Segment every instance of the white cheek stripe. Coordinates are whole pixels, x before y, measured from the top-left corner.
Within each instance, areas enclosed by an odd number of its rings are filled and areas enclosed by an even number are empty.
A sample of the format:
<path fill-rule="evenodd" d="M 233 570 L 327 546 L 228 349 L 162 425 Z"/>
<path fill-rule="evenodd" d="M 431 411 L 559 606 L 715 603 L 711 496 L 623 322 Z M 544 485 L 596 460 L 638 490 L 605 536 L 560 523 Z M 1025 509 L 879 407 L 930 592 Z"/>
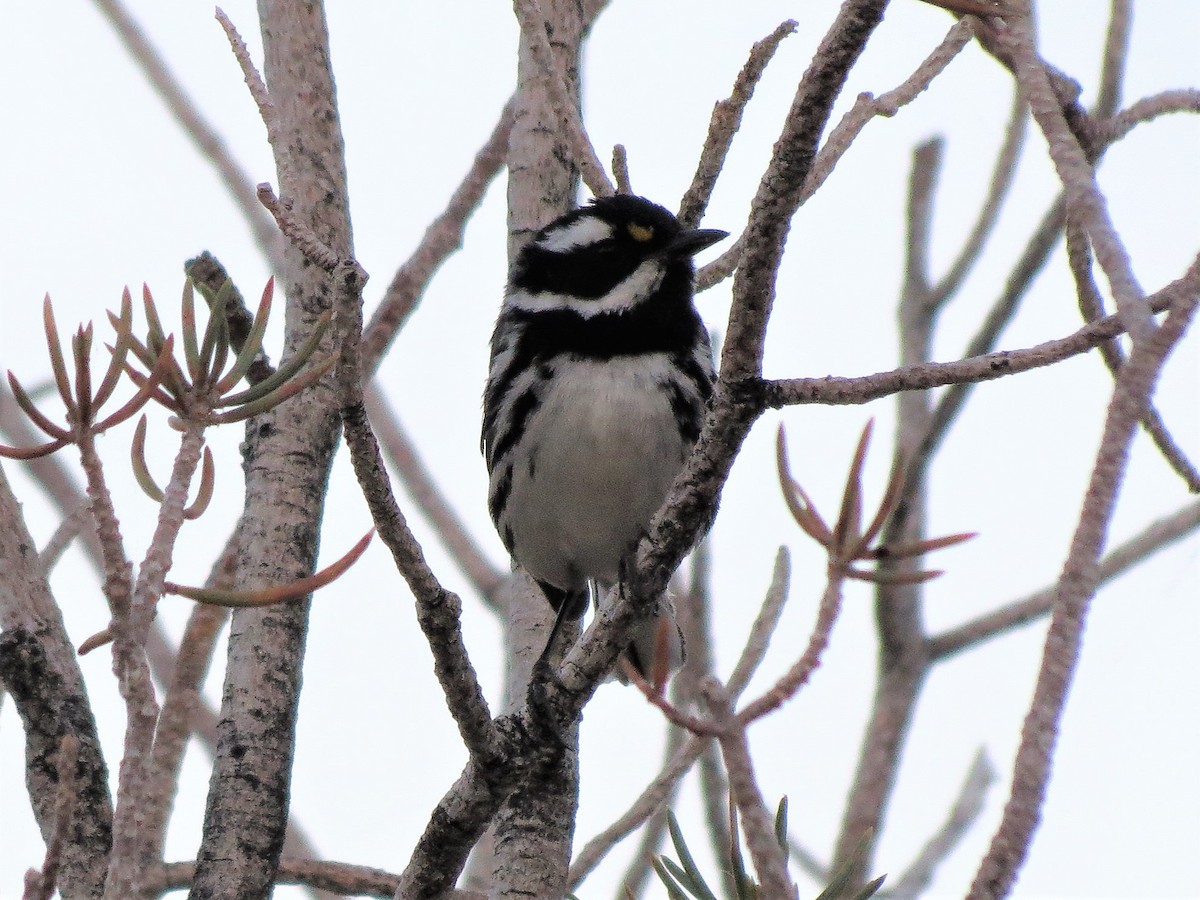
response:
<path fill-rule="evenodd" d="M 507 295 L 506 302 L 509 306 L 527 312 L 536 312 L 567 309 L 575 312 L 586 319 L 602 313 L 620 312 L 630 309 L 650 297 L 661 285 L 665 272 L 663 262 L 654 258 L 641 263 L 635 271 L 606 294 L 596 298 L 584 298 L 551 292 L 532 293 L 525 290 L 516 290 Z"/>
<path fill-rule="evenodd" d="M 613 230 L 610 224 L 592 216 L 585 216 L 568 225 L 552 230 L 537 242 L 537 246 L 547 251 L 559 253 L 566 252 L 579 247 L 592 245 L 613 238 Z"/>

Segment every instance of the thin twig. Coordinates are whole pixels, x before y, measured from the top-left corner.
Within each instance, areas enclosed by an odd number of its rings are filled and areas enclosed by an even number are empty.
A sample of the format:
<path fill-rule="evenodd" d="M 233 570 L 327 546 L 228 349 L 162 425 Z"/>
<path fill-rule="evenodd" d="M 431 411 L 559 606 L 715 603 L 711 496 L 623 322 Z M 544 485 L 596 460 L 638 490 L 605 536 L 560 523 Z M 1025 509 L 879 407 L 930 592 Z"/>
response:
<path fill-rule="evenodd" d="M 906 366 L 868 376 L 783 379 L 763 381 L 761 385 L 761 401 L 765 406 L 776 408 L 787 405 L 818 403 L 827 405 L 860 404 L 904 391 L 912 391 L 954 384 L 974 384 L 1046 366 L 1092 350 L 1100 343 L 1124 332 L 1124 326 L 1115 314 L 1085 326 L 1068 336 L 1019 350 L 995 352 L 947 363 L 928 363 Z M 1158 311 L 1166 309 L 1186 295 L 1188 286 L 1186 276 L 1170 283 L 1148 298 L 1152 309 Z"/>
<path fill-rule="evenodd" d="M 513 124 L 513 100 L 509 99 L 503 108 L 487 140 L 476 154 L 470 167 L 441 212 L 427 227 L 418 246 L 396 272 L 364 332 L 361 344 L 364 370 L 375 373 L 392 340 L 419 303 L 433 276 L 444 261 L 462 245 L 467 222 L 479 206 L 488 187 L 503 168 Z"/>
<path fill-rule="evenodd" d="M 677 782 L 691 767 L 709 745 L 710 737 L 692 734 L 666 763 L 656 778 L 648 785 L 625 813 L 586 844 L 575 856 L 569 876 L 569 885 L 575 887 L 593 870 L 612 848 L 663 806 Z M 735 700 L 746 687 L 764 658 L 771 634 L 778 623 L 787 597 L 790 572 L 789 558 L 785 548 L 781 548 L 777 555 L 771 582 L 756 620 L 726 688 Z"/>
<path fill-rule="evenodd" d="M 711 577 L 712 541 L 706 537 L 693 553 L 690 562 L 689 588 L 684 602 L 676 604 L 687 653 L 683 667 L 672 682 L 672 696 L 677 705 L 693 704 L 701 700 L 700 685 L 703 678 L 715 673 L 715 641 L 712 633 L 713 605 Z M 698 759 L 699 788 L 710 845 L 717 859 L 723 858 L 729 846 L 728 789 L 718 747 L 708 743 Z M 665 815 L 657 814 L 647 825 L 646 830 L 666 827 Z M 681 729 L 669 729 L 669 737 L 673 740 L 685 736 Z M 636 890 L 636 885 L 627 877 L 624 884 Z M 647 866 L 652 862 L 647 858 L 640 861 Z M 758 645 L 765 652 L 765 640 Z"/>
<path fill-rule="evenodd" d="M 1125 109 L 1108 119 L 1099 121 L 1095 125 L 1097 137 L 1111 144 L 1123 138 L 1138 125 L 1144 124 L 1164 115 L 1182 112 L 1200 113 L 1200 89 L 1176 89 L 1166 91 L 1140 99 Z"/>
<path fill-rule="evenodd" d="M 795 890 L 788 875 L 786 861 L 774 830 L 774 819 L 767 809 L 755 775 L 744 722 L 734 714 L 730 694 L 715 678 L 707 678 L 702 688 L 715 722 L 723 728 L 719 740 L 729 780 L 731 798 L 737 807 L 746 844 L 755 868 L 762 896 L 771 900 L 784 900 L 795 896 Z"/>
<path fill-rule="evenodd" d="M 612 165 L 616 186 L 617 193 L 628 195 L 634 194 L 631 181 L 626 147 L 622 144 L 616 144 L 613 149 L 612 160 Z"/>
<path fill-rule="evenodd" d="M 873 118 L 894 116 L 900 108 L 914 100 L 969 42 L 973 33 L 971 22 L 963 21 L 953 26 L 941 43 L 900 86 L 876 98 L 868 93 L 860 94 L 855 104 L 832 130 L 808 169 L 798 203 L 803 203 L 819 189 L 856 137 Z M 733 273 L 741 260 L 746 232 L 715 260 L 702 267 L 696 274 L 696 289 L 701 292 L 715 285 Z M 681 213 L 687 213 L 689 207 L 681 205 Z"/>
<path fill-rule="evenodd" d="M 937 868 L 947 859 L 978 820 L 984 808 L 984 801 L 988 789 L 998 776 L 982 747 L 976 754 L 960 789 L 959 794 L 942 827 L 926 844 L 908 869 L 893 882 L 888 892 L 889 900 L 914 900 L 930 887 Z"/>
<path fill-rule="evenodd" d="M 799 24 L 793 20 L 787 20 L 775 28 L 772 33 L 754 44 L 745 63 L 736 78 L 729 97 L 715 104 L 704 143 L 692 182 L 680 202 L 678 218 L 686 227 L 695 227 L 701 219 L 723 168 L 734 136 L 740 127 L 744 111 L 767 67 L 783 40 L 794 33 Z"/>
<path fill-rule="evenodd" d="M 975 35 L 972 20 L 964 19 L 953 25 L 940 43 L 901 85 L 877 97 L 867 93 L 860 94 L 854 105 L 832 130 L 820 149 L 804 183 L 803 198 L 807 199 L 819 189 L 858 135 L 871 120 L 879 116 L 892 117 L 904 106 L 916 99 L 949 64 Z"/>
<path fill-rule="evenodd" d="M 1092 274 L 1091 256 L 1086 236 L 1072 216 L 1066 222 L 1066 234 L 1068 259 L 1075 284 L 1080 311 L 1085 321 L 1093 321 L 1104 316 L 1103 300 Z M 1155 404 L 1149 400 L 1140 423 L 1167 462 L 1185 482 L 1192 493 L 1200 493 L 1200 473 L 1183 452 L 1166 426 Z M 1101 356 L 1110 372 L 1115 376 L 1124 364 L 1126 356 L 1116 340 L 1100 344 Z"/>
<path fill-rule="evenodd" d="M 420 546 L 391 494 L 385 469 L 373 436 L 368 439 L 369 427 L 360 405 L 343 412 L 343 423 L 355 468 L 380 536 L 391 552 L 397 567 L 417 599 L 418 621 L 426 635 L 434 655 L 435 670 L 466 747 L 474 755 L 489 755 L 493 752 L 494 730 L 489 709 L 461 638 L 461 598 L 443 587 L 427 564 Z"/>
<path fill-rule="evenodd" d="M 437 532 L 438 538 L 484 601 L 495 609 L 497 591 L 508 581 L 509 573 L 499 569 L 492 563 L 434 482 L 430 473 L 393 409 L 376 385 L 372 384 L 363 392 L 367 413 L 387 458 L 398 475 L 405 489 Z"/>
<path fill-rule="evenodd" d="M 984 615 L 931 637 L 928 645 L 931 658 L 936 660 L 944 659 L 1045 616 L 1052 610 L 1056 591 L 1053 585 Z M 1172 514 L 1157 520 L 1130 539 L 1113 549 L 1099 561 L 1096 574 L 1097 587 L 1109 582 L 1168 545 L 1200 529 L 1200 501 L 1195 501 Z"/>
<path fill-rule="evenodd" d="M 38 554 L 45 572 L 49 574 L 76 537 L 92 525 L 92 518 L 89 504 L 85 501 L 78 504 L 62 521 Z"/>
<path fill-rule="evenodd" d="M 1132 0 L 1111 0 L 1108 25 L 1106 33 L 1097 98 L 1091 111 L 1093 117 L 1106 118 L 1112 115 L 1119 106 L 1127 68 L 1131 29 L 1132 9 Z"/>
<path fill-rule="evenodd" d="M 1088 156 L 1068 123 L 1061 104 L 1051 82 L 1051 76 L 1036 51 L 1032 16 L 1015 17 L 999 34 L 1002 47 L 1010 53 L 1015 65 L 1015 74 L 1034 117 L 1046 138 L 1049 153 L 1067 196 L 1068 208 L 1086 230 L 1100 266 L 1107 278 L 1120 315 L 1125 321 L 1126 329 L 1135 343 L 1152 334 L 1155 328 L 1144 294 L 1133 272 L 1126 249 L 1109 215 L 1107 201 L 1096 183 L 1094 169 Z"/>
<path fill-rule="evenodd" d="M 979 257 L 997 222 L 1004 202 L 1015 180 L 1018 159 L 1024 144 L 1028 120 L 1024 103 L 1018 91 L 1014 91 L 1011 113 L 1001 148 L 997 155 L 988 189 L 974 225 L 960 248 L 959 253 L 942 278 L 931 287 L 929 302 L 940 306 L 957 291 Z"/>
<path fill-rule="evenodd" d="M 191 140 L 201 155 L 213 166 L 253 234 L 260 250 L 275 272 L 282 270 L 282 246 L 276 231 L 254 197 L 254 184 L 229 151 L 223 138 L 204 117 L 194 99 L 188 95 L 181 83 L 120 0 L 94 0 L 96 5 L 115 29 L 127 52 L 165 104 L 180 128 Z"/>
<path fill-rule="evenodd" d="M 220 7 L 216 7 L 215 16 L 225 33 L 241 70 L 248 89 L 259 110 L 260 116 L 266 128 L 268 143 L 275 148 L 279 137 L 279 127 L 277 111 L 263 78 L 255 66 L 248 49 L 233 23 Z"/>
<path fill-rule="evenodd" d="M 805 650 L 795 664 L 765 693 L 738 711 L 737 721 L 744 727 L 776 709 L 792 697 L 807 681 L 818 666 L 841 608 L 844 570 L 831 563 L 825 590 L 818 607 L 817 616 Z"/>
<path fill-rule="evenodd" d="M 318 237 L 314 230 L 302 222 L 293 212 L 289 201 L 277 198 L 270 184 L 262 183 L 257 186 L 256 192 L 259 201 L 273 217 L 281 232 L 304 254 L 305 258 L 327 272 L 332 274 L 342 260 L 338 254 Z"/>

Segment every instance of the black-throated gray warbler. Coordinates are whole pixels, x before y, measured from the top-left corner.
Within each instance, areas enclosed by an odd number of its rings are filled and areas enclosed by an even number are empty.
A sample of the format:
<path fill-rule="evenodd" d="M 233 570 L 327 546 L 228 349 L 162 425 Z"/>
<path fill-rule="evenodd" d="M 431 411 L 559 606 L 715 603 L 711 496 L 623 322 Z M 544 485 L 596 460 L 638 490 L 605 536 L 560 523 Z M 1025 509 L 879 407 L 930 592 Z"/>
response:
<path fill-rule="evenodd" d="M 622 560 L 648 526 L 697 438 L 715 374 L 709 336 L 693 304 L 693 255 L 728 235 L 724 231 L 684 228 L 669 211 L 641 197 L 617 194 L 561 216 L 536 234 L 515 258 L 491 344 L 491 363 L 484 399 L 482 444 L 490 477 L 489 510 L 507 550 L 536 581 L 559 616 L 579 617 L 586 610 L 589 580 L 602 589 L 616 584 Z M 651 622 L 626 650 L 629 660 L 645 675 L 656 645 L 657 623 Z M 667 627 L 675 663 L 683 658 L 678 629 Z"/>

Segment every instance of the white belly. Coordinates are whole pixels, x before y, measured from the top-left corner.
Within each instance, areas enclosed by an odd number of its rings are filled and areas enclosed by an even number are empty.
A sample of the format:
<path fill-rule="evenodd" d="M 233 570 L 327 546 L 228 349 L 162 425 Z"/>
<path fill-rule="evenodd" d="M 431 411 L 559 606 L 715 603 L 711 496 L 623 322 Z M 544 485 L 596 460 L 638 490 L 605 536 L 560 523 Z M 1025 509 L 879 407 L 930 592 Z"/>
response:
<path fill-rule="evenodd" d="M 514 556 L 534 577 L 567 590 L 581 589 L 587 578 L 615 584 L 621 558 L 645 530 L 663 500 L 689 449 L 680 437 L 667 388 L 667 360 L 663 354 L 607 360 L 564 360 L 556 364 L 554 379 L 528 423 L 521 444 L 533 465 L 514 465 L 511 491 L 502 520 L 512 531 Z"/>

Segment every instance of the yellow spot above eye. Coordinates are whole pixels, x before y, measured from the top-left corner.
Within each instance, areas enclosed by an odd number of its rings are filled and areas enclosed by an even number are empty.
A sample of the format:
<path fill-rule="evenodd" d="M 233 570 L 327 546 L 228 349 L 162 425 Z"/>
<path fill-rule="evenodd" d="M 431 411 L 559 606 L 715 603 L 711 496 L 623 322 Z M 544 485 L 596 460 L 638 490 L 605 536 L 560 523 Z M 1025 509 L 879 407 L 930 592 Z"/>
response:
<path fill-rule="evenodd" d="M 627 225 L 627 231 L 634 240 L 641 242 L 649 242 L 654 236 L 654 229 L 650 226 L 640 224 L 635 222 L 632 222 Z"/>

